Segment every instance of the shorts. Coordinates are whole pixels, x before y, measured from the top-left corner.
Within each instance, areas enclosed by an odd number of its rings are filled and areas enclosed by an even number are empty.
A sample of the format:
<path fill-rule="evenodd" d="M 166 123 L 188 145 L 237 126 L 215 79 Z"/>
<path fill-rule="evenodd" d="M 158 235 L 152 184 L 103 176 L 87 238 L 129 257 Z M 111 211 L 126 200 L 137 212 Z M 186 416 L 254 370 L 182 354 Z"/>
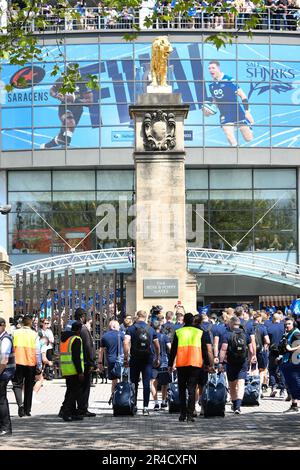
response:
<path fill-rule="evenodd" d="M 268 366 L 268 355 L 267 351 L 257 352 L 257 360 L 258 368 L 261 369 L 266 369 Z"/>
<path fill-rule="evenodd" d="M 247 362 L 246 362 L 241 365 L 239 364 L 231 364 L 227 363 L 226 371 L 228 380 L 230 382 L 232 382 L 239 379 L 246 379 L 248 370 L 248 366 Z"/>
<path fill-rule="evenodd" d="M 114 367 L 115 363 L 108 363 L 107 368 L 107 376 L 109 380 L 115 380 L 117 379 L 112 372 L 112 370 Z"/>
<path fill-rule="evenodd" d="M 63 116 L 66 116 L 74 119 L 76 126 L 77 126 L 83 112 L 83 106 L 81 105 L 66 107 L 65 104 L 60 104 L 58 108 L 58 114 L 61 120 Z"/>
<path fill-rule="evenodd" d="M 152 379 L 157 379 L 160 386 L 165 385 L 169 385 L 167 384 L 171 383 L 171 374 L 169 373 L 167 368 L 161 368 L 157 369 L 152 369 Z"/>

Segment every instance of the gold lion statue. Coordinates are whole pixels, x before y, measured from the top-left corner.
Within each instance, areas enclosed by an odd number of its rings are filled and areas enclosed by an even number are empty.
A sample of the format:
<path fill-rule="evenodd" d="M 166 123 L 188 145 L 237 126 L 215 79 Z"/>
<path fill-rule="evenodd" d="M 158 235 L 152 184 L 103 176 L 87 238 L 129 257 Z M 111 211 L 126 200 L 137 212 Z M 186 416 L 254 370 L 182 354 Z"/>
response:
<path fill-rule="evenodd" d="M 154 41 L 152 45 L 151 71 L 151 75 L 152 81 L 151 86 L 155 87 L 160 86 L 167 86 L 167 79 L 168 59 L 169 55 L 173 50 L 167 36 L 158 36 Z"/>

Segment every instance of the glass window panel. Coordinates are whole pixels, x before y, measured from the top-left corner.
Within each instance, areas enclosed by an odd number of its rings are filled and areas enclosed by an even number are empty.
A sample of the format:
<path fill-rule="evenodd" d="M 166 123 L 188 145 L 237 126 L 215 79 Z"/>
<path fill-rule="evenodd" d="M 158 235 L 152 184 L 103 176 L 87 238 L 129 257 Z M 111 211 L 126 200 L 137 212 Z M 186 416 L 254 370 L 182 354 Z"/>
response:
<path fill-rule="evenodd" d="M 239 81 L 265 82 L 268 82 L 270 79 L 270 66 L 269 62 L 265 61 L 257 62 L 252 62 L 238 61 L 238 75 L 237 77 Z"/>
<path fill-rule="evenodd" d="M 57 106 L 35 106 L 33 109 L 33 122 L 34 127 L 48 127 L 52 125 L 56 127 L 60 124 L 59 111 L 59 107 Z"/>
<path fill-rule="evenodd" d="M 124 82 L 102 82 L 100 91 L 101 99 L 101 103 L 107 104 L 112 103 L 129 103 L 131 100 L 131 98 L 128 87 L 128 84 Z M 133 82 L 131 86 L 133 92 Z"/>
<path fill-rule="evenodd" d="M 208 187 L 208 170 L 198 170 L 194 169 L 196 170 L 186 170 L 185 177 L 186 175 L 186 189 L 207 189 Z"/>
<path fill-rule="evenodd" d="M 262 60 L 268 60 L 269 56 L 269 45 L 263 44 L 255 44 L 249 43 L 251 44 L 239 44 L 237 45 L 238 51 L 238 56 L 239 60 L 247 60 L 251 62 L 249 63 L 253 63 L 253 61 Z"/>
<path fill-rule="evenodd" d="M 87 211 L 80 213 L 76 211 L 68 211 L 64 212 L 53 212 L 53 226 L 58 233 L 74 248 L 96 225 L 96 215 L 95 211 L 89 212 Z M 86 250 L 90 250 L 94 248 L 94 235 L 92 234 L 85 239 L 85 241 L 80 245 L 80 249 Z M 54 244 L 61 244 L 62 242 L 57 239 Z"/>
<path fill-rule="evenodd" d="M 32 110 L 31 107 L 21 108 L 23 107 L 19 107 L 15 109 L 7 108 L 2 108 L 2 128 L 11 128 L 15 129 L 17 127 L 30 127 L 32 124 L 32 118 L 31 114 Z"/>
<path fill-rule="evenodd" d="M 111 44 L 113 43 L 105 44 L 100 44 L 100 59 L 103 60 L 109 60 L 132 59 L 133 55 L 133 44 L 127 44 L 123 42 L 124 43 Z M 149 47 L 151 51 L 151 44 L 149 44 Z"/>
<path fill-rule="evenodd" d="M 239 82 L 239 85 L 244 92 L 248 98 L 250 104 L 252 110 L 252 104 L 264 104 L 269 105 L 271 97 L 271 86 L 270 82 L 256 82 L 250 81 L 252 82 Z"/>
<path fill-rule="evenodd" d="M 219 232 L 227 230 L 229 231 L 244 230 L 246 231 L 253 227 L 253 215 L 252 211 L 210 211 L 210 224 Z"/>
<path fill-rule="evenodd" d="M 272 147 L 293 148 L 300 148 L 300 127 L 280 127 L 272 126 L 272 134 L 271 139 L 272 143 Z"/>
<path fill-rule="evenodd" d="M 77 211 L 78 213 L 86 211 L 96 210 L 95 191 L 82 192 L 84 191 L 71 191 L 69 192 L 63 191 L 59 192 L 53 192 L 53 210 L 62 212 L 63 211 Z"/>
<path fill-rule="evenodd" d="M 108 148 L 133 147 L 134 139 L 134 132 L 133 128 L 122 126 L 116 126 L 112 127 L 101 127 L 101 148 Z M 116 159 L 118 158 L 116 154 Z"/>
<path fill-rule="evenodd" d="M 34 87 L 34 105 L 37 106 L 49 106 L 54 105 L 52 106 L 57 106 L 61 103 L 60 102 L 57 98 L 51 96 L 50 91 L 52 84 L 39 84 Z"/>
<path fill-rule="evenodd" d="M 206 44 L 206 42 L 203 46 L 203 50 L 204 56 L 205 59 L 214 60 L 229 60 L 236 59 L 236 46 L 235 44 L 229 45 L 231 44 L 226 44 L 226 47 L 222 47 L 218 49 L 212 44 Z"/>
<path fill-rule="evenodd" d="M 284 44 L 286 45 L 273 44 L 275 45 L 271 45 L 271 57 L 274 61 L 274 59 L 281 60 L 294 60 L 299 54 L 299 50 L 298 45 L 290 45 Z"/>
<path fill-rule="evenodd" d="M 296 209 L 296 191 L 290 190 L 279 190 L 273 189 L 275 190 L 254 190 L 254 207 L 257 209 L 263 209 L 267 210 L 277 202 L 276 207 L 278 209 Z"/>
<path fill-rule="evenodd" d="M 259 229 L 267 230 L 289 232 L 296 233 L 296 229 L 297 217 L 296 211 L 280 210 L 273 209 L 269 213 L 265 215 L 265 211 L 261 210 L 255 212 L 255 220 L 263 219 L 256 225 L 256 230 L 261 230 Z"/>
<path fill-rule="evenodd" d="M 224 190 L 210 190 L 210 205 L 211 209 L 216 210 L 238 210 L 242 209 L 251 210 L 253 206 L 252 199 L 252 190 L 235 190 L 228 189 Z"/>
<path fill-rule="evenodd" d="M 28 211 L 29 209 L 28 202 L 32 206 L 39 212 L 47 210 L 51 210 L 52 205 L 51 204 L 51 192 L 25 192 L 21 191 L 19 192 L 8 192 L 8 198 L 9 202 L 12 206 L 12 211 Z"/>
<path fill-rule="evenodd" d="M 43 79 L 42 83 L 45 83 L 52 84 L 56 82 L 60 76 L 63 71 L 64 73 L 65 67 L 65 63 L 63 62 L 58 63 L 52 62 L 48 62 L 43 63 L 43 68 L 45 72 L 45 75 Z M 59 69 L 59 70 L 56 76 L 54 78 L 51 74 L 53 70 L 55 65 L 57 65 Z"/>
<path fill-rule="evenodd" d="M 298 105 L 278 105 L 272 104 L 272 111 L 271 115 L 272 119 L 272 125 L 275 126 L 285 126 L 285 125 L 290 127 L 299 124 L 300 120 L 300 110 Z"/>
<path fill-rule="evenodd" d="M 99 149 L 100 143 L 99 127 L 77 127 L 74 131 L 70 147 L 77 148 L 94 148 Z"/>
<path fill-rule="evenodd" d="M 9 235 L 9 249 L 10 253 L 15 254 L 45 253 L 50 253 L 53 233 L 48 227 L 44 229 L 37 229 L 25 230 L 19 231 Z"/>
<path fill-rule="evenodd" d="M 222 169 L 218 170 L 210 170 L 210 189 L 231 189 L 252 188 L 252 173 L 250 169 Z"/>
<path fill-rule="evenodd" d="M 225 147 L 229 146 L 228 140 L 227 139 L 220 125 L 216 126 L 210 125 L 206 125 L 204 128 L 204 146 L 207 147 Z M 213 118 L 214 120 L 214 115 Z"/>
<path fill-rule="evenodd" d="M 130 119 L 128 109 L 128 104 L 114 104 L 110 105 L 101 105 L 101 125 L 116 125 L 125 124 L 129 125 L 129 124 L 133 127 L 133 120 Z"/>
<path fill-rule="evenodd" d="M 8 218 L 9 220 L 9 232 L 16 232 L 29 230 L 41 228 L 47 228 L 47 225 L 40 216 L 33 211 L 28 212 L 29 207 L 26 208 L 27 212 L 18 213 L 10 213 Z M 39 214 L 51 225 L 52 214 L 48 212 L 44 213 L 43 212 Z"/>
<path fill-rule="evenodd" d="M 252 127 L 251 133 L 252 137 L 249 141 L 245 141 L 245 140 L 241 134 L 242 133 L 238 133 L 238 145 L 242 147 L 270 147 L 270 127 L 258 126 L 254 125 L 250 126 Z"/>
<path fill-rule="evenodd" d="M 254 169 L 254 188 L 272 188 L 270 189 L 277 188 L 296 188 L 296 173 L 294 169 Z"/>
<path fill-rule="evenodd" d="M 66 45 L 66 55 L 67 61 L 75 61 L 90 60 L 99 61 L 99 45 L 97 44 L 83 44 L 81 45 L 77 44 L 75 45 Z"/>
<path fill-rule="evenodd" d="M 261 231 L 255 231 L 254 236 L 254 247 L 255 251 L 296 251 L 296 234 L 290 233 L 283 233 L 281 232 L 277 233 L 273 231 L 265 230 L 266 231 L 259 230 Z"/>
<path fill-rule="evenodd" d="M 123 170 L 119 171 L 115 170 L 98 170 L 97 173 L 97 190 L 128 190 L 132 191 L 134 183 L 134 172 L 131 170 Z"/>
<path fill-rule="evenodd" d="M 61 139 L 59 145 L 53 142 L 53 139 L 60 134 L 61 130 L 61 128 L 34 128 L 33 130 L 34 146 L 37 149 L 45 149 L 44 144 L 50 144 L 49 148 L 46 148 L 47 151 L 52 149 L 56 150 L 60 148 L 64 148 L 65 146 L 65 137 L 61 142 Z"/>
<path fill-rule="evenodd" d="M 125 199 L 130 203 L 133 201 L 133 192 L 131 191 L 97 191 L 97 205 L 99 201 L 100 202 L 104 202 L 105 203 L 110 202 L 114 203 Z"/>
<path fill-rule="evenodd" d="M 141 60 L 150 59 L 151 57 L 152 42 L 148 43 L 135 43 L 134 45 L 135 57 L 140 59 Z"/>
<path fill-rule="evenodd" d="M 15 129 L 11 130 L 2 130 L 1 134 L 2 138 L 2 150 L 7 151 L 14 150 L 12 151 L 23 150 L 30 150 L 32 147 L 32 129 Z"/>
<path fill-rule="evenodd" d="M 64 61 L 65 50 L 65 46 L 61 44 L 57 45 L 54 44 L 50 46 L 45 46 L 41 47 L 42 52 L 41 54 L 43 61 L 42 59 L 43 64 L 45 62 L 61 61 Z M 40 60 L 36 62 L 40 63 Z M 32 61 L 35 62 L 35 60 Z"/>
<path fill-rule="evenodd" d="M 53 190 L 64 190 L 62 191 L 70 190 L 74 191 L 75 190 L 81 191 L 86 190 L 90 190 L 95 188 L 95 172 L 91 170 L 92 171 L 83 170 L 73 171 L 68 170 L 64 171 L 53 171 Z"/>
<path fill-rule="evenodd" d="M 186 126 L 184 130 L 184 138 L 185 146 L 188 147 L 202 147 L 203 145 L 203 128 L 200 124 L 199 126 Z"/>
<path fill-rule="evenodd" d="M 229 61 L 221 61 L 220 64 L 220 69 L 223 74 L 228 76 L 232 78 L 234 83 L 236 83 L 237 77 L 236 63 L 235 61 L 231 61 L 227 60 Z M 210 61 L 204 61 L 204 79 L 208 82 L 213 82 L 213 79 L 211 74 L 208 69 L 210 64 Z M 225 79 L 222 83 L 226 83 Z"/>
<path fill-rule="evenodd" d="M 40 191 L 47 191 L 51 190 L 51 171 L 11 171 L 8 175 L 8 191 L 33 191 L 35 190 Z"/>
<path fill-rule="evenodd" d="M 300 62 L 273 61 L 275 62 L 271 62 L 271 69 L 272 71 L 271 76 L 271 80 L 284 84 L 291 83 L 292 86 L 294 81 L 299 82 L 300 80 Z"/>
<path fill-rule="evenodd" d="M 171 59 L 179 58 L 182 59 L 195 59 L 199 58 L 203 56 L 202 51 L 202 43 L 190 42 L 192 43 L 173 43 L 172 41 L 172 45 L 173 51 L 170 56 Z"/>
<path fill-rule="evenodd" d="M 134 62 L 131 57 L 131 60 L 107 60 L 101 62 L 100 75 L 101 82 L 106 81 L 111 81 L 120 82 L 130 80 L 134 80 L 135 76 Z"/>

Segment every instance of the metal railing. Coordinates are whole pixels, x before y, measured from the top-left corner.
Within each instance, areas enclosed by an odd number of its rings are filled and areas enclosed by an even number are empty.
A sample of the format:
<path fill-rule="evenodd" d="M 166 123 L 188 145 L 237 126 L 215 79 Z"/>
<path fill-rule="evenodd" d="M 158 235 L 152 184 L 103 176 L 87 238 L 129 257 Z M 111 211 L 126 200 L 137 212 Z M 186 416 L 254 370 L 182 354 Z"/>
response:
<path fill-rule="evenodd" d="M 119 12 L 113 9 L 105 14 L 96 8 L 85 8 L 83 13 L 80 17 L 72 18 L 72 12 L 76 12 L 76 10 L 68 10 L 62 19 L 50 13 L 44 16 L 48 23 L 43 31 L 48 32 L 90 31 L 117 30 L 125 30 L 130 31 L 134 30 L 134 25 L 138 26 L 143 30 L 170 30 L 174 29 L 185 30 L 242 30 L 246 21 L 250 19 L 252 15 L 258 15 L 254 12 L 241 12 L 237 14 L 229 14 L 219 9 L 212 13 L 207 11 L 203 8 L 196 8 L 188 14 L 179 13 L 172 21 L 163 21 L 159 19 L 155 20 L 152 26 L 148 29 L 144 24 L 144 18 L 147 16 L 152 16 L 153 10 L 149 8 L 143 9 L 144 8 L 128 11 L 126 10 Z M 286 13 L 267 11 L 259 13 L 259 22 L 254 30 L 275 31 L 299 31 L 300 27 L 300 9 L 288 9 Z M 28 21 L 26 25 L 26 31 L 41 33 L 41 29 L 37 27 L 34 18 Z"/>

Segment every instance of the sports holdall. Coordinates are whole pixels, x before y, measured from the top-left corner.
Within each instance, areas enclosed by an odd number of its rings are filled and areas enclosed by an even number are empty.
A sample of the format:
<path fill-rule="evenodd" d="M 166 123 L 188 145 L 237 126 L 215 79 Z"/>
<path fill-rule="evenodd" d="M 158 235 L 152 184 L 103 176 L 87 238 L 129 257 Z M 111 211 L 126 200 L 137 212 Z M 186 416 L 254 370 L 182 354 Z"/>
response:
<path fill-rule="evenodd" d="M 256 366 L 255 365 L 255 369 L 248 372 L 245 382 L 245 388 L 244 395 L 242 403 L 242 406 L 258 406 L 260 403 L 260 379 L 258 370 Z"/>
<path fill-rule="evenodd" d="M 121 377 L 121 382 L 117 383 L 114 391 L 112 397 L 113 415 L 115 416 L 130 415 L 134 416 L 136 410 L 135 405 L 135 388 L 134 384 L 130 382 L 129 372 L 125 373 L 124 371 Z"/>
<path fill-rule="evenodd" d="M 227 391 L 226 380 L 223 372 L 208 375 L 208 380 L 203 390 L 201 399 L 201 403 L 203 408 L 204 416 L 205 418 L 218 416 L 225 417 L 225 407 L 227 399 Z"/>
<path fill-rule="evenodd" d="M 168 397 L 167 397 L 169 413 L 179 413 L 180 411 L 180 407 L 179 392 L 178 383 L 179 382 L 175 381 L 174 373 L 172 373 L 172 381 L 168 386 Z"/>

